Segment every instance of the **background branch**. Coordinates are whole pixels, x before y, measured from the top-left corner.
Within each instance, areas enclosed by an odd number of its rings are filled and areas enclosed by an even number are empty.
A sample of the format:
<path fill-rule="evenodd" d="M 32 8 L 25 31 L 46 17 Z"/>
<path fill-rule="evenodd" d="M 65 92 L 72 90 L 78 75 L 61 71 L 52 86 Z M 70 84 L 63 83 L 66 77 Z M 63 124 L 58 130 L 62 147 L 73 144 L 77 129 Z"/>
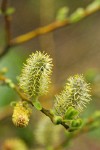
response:
<path fill-rule="evenodd" d="M 50 32 L 61 28 L 68 25 L 69 25 L 73 23 L 69 20 L 71 19 L 66 19 L 63 21 L 56 21 L 46 26 L 38 28 L 32 31 L 25 34 L 19 36 L 11 40 L 11 44 L 14 45 L 18 45 L 28 41 L 38 36 L 49 33 Z M 88 10 L 85 10 L 83 16 L 82 14 L 82 19 L 91 15 L 96 12 L 100 10 L 100 6 L 97 6 L 95 9 L 87 11 Z"/>
<path fill-rule="evenodd" d="M 1 9 L 4 17 L 5 25 L 6 39 L 6 44 L 9 45 L 10 45 L 11 35 L 11 16 L 6 13 L 8 6 L 8 0 L 2 0 Z"/>
<path fill-rule="evenodd" d="M 70 19 L 71 18 L 67 19 L 63 20 L 65 21 L 56 21 L 50 24 L 43 27 L 38 28 L 32 31 L 25 34 L 19 36 L 13 39 L 11 39 L 11 15 L 7 15 L 6 11 L 7 9 L 8 4 L 8 0 L 2 0 L 1 9 L 3 13 L 5 24 L 6 40 L 6 45 L 0 55 L 0 57 L 3 57 L 9 50 L 12 46 L 15 46 L 21 44 L 30 40 L 38 36 L 46 34 L 53 31 L 69 25 L 73 23 Z M 100 10 L 100 6 L 98 4 L 97 7 L 94 8 L 89 10 L 85 9 L 84 12 L 84 14 L 82 14 L 82 18 L 80 19 L 85 19 L 83 18 L 87 17 Z"/>
<path fill-rule="evenodd" d="M 10 40 L 11 42 L 11 16 L 6 13 L 7 12 L 8 4 L 8 0 L 2 0 L 1 6 L 1 10 L 4 17 L 5 27 L 5 33 L 6 41 L 6 45 L 0 54 L 0 57 L 2 57 L 8 52 L 10 47 L 11 47 Z"/>

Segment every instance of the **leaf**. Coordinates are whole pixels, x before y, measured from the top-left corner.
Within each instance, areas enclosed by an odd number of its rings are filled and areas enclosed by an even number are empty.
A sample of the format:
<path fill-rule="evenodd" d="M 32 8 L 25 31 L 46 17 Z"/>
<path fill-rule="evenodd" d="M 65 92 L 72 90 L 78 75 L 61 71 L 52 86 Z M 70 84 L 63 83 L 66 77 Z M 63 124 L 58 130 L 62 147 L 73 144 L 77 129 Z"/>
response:
<path fill-rule="evenodd" d="M 37 110 L 42 110 L 42 108 L 41 103 L 37 100 L 36 100 L 32 102 L 34 106 Z"/>
<path fill-rule="evenodd" d="M 84 9 L 82 8 L 78 8 L 75 12 L 71 14 L 70 18 L 69 18 L 71 23 L 77 22 L 81 20 L 84 16 Z"/>
<path fill-rule="evenodd" d="M 60 8 L 57 14 L 56 19 L 56 20 L 61 21 L 65 20 L 66 19 L 68 15 L 69 9 L 68 7 L 63 7 L 61 8 Z"/>
<path fill-rule="evenodd" d="M 71 127 L 73 127 L 77 128 L 81 126 L 83 122 L 82 119 L 79 118 L 79 119 L 72 120 L 71 125 Z"/>
<path fill-rule="evenodd" d="M 86 10 L 88 11 L 92 11 L 98 8 L 99 6 L 100 8 L 100 0 L 96 0 L 94 1 L 87 6 Z"/>
<path fill-rule="evenodd" d="M 74 119 L 77 115 L 78 117 L 79 112 L 74 108 L 73 107 L 69 107 L 65 114 L 64 118 L 67 119 L 72 120 L 70 119 Z"/>

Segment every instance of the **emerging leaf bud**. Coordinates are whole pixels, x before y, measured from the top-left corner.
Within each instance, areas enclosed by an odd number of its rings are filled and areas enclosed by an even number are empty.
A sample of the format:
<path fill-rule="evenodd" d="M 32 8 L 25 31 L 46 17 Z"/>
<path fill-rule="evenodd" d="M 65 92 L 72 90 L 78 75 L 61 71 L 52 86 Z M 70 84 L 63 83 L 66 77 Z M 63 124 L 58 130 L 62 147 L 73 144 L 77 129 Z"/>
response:
<path fill-rule="evenodd" d="M 73 120 L 71 123 L 71 127 L 80 127 L 82 124 L 82 120 L 80 119 L 75 119 L 77 120 Z"/>
<path fill-rule="evenodd" d="M 62 121 L 62 117 L 60 116 L 55 116 L 53 119 L 53 123 L 56 124 L 60 124 Z"/>
<path fill-rule="evenodd" d="M 77 116 L 79 113 L 75 108 L 71 107 L 69 107 L 65 114 L 64 118 L 70 120 L 70 119 L 74 119 L 76 116 L 77 118 Z"/>

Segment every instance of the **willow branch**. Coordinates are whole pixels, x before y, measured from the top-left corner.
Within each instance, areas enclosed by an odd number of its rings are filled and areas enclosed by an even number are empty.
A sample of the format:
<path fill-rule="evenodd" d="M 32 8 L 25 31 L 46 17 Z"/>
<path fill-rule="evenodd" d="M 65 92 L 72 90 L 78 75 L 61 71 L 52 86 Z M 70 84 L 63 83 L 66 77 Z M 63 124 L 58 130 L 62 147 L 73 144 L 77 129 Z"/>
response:
<path fill-rule="evenodd" d="M 10 45 L 11 35 L 11 21 L 10 23 L 11 19 L 11 17 L 9 14 L 8 16 L 6 12 L 8 5 L 8 0 L 2 0 L 1 9 L 4 17 L 5 25 L 6 39 L 7 46 L 8 45 Z"/>
<path fill-rule="evenodd" d="M 21 100 L 26 101 L 34 107 L 34 105 L 31 100 L 29 100 L 27 96 L 23 93 L 22 92 L 17 85 L 15 85 L 12 81 L 1 74 L 0 75 L 0 84 L 5 85 L 5 84 L 9 86 L 10 88 L 14 89 L 17 94 L 18 94 L 21 99 Z M 70 133 L 70 135 L 67 140 L 67 143 L 69 139 L 70 141 L 70 138 L 74 138 L 74 137 L 78 136 L 83 133 L 88 132 L 92 130 L 90 127 L 91 124 L 95 122 L 95 118 L 90 117 L 89 119 L 88 117 L 88 119 L 84 126 L 79 130 L 72 133 Z M 52 123 L 53 121 L 54 115 L 50 112 L 51 111 L 44 108 L 43 107 L 40 111 L 51 119 Z M 63 121 L 60 123 L 66 130 L 70 131 L 70 129 L 68 125 L 64 122 Z M 6 115 L 1 115 L 3 116 L 5 116 L 1 118 L 7 117 L 6 116 Z M 11 109 L 9 112 L 11 113 Z"/>
<path fill-rule="evenodd" d="M 19 87 L 13 83 L 12 82 L 11 80 L 2 75 L 0 75 L 0 83 L 3 85 L 7 84 L 5 85 L 7 85 L 14 90 L 15 90 L 15 91 L 19 96 L 21 99 L 21 100 L 26 101 L 34 107 L 34 105 L 31 100 L 30 101 L 26 95 L 23 94 L 25 93 L 21 93 L 23 92 L 19 89 Z M 53 121 L 53 119 L 54 115 L 49 111 L 51 110 L 48 110 L 42 107 L 42 109 L 40 111 L 51 119 L 52 123 Z M 69 128 L 68 124 L 67 126 L 63 121 L 61 124 L 63 127 L 64 125 L 64 127 L 67 131 Z"/>
<path fill-rule="evenodd" d="M 4 17 L 5 27 L 6 41 L 6 45 L 0 54 L 0 57 L 2 57 L 8 52 L 10 47 L 11 47 L 10 40 L 11 42 L 11 16 L 6 13 L 8 6 L 8 0 L 2 0 L 1 7 L 2 12 Z"/>
<path fill-rule="evenodd" d="M 53 31 L 61 28 L 65 26 L 67 26 L 73 23 L 69 20 L 71 19 L 67 19 L 63 21 L 56 21 L 50 24 L 43 27 L 38 28 L 32 31 L 25 34 L 19 36 L 11 40 L 11 44 L 14 45 L 18 45 L 28 41 L 38 36 L 46 34 Z M 98 6 L 98 7 L 94 9 L 89 11 L 85 10 L 84 13 L 82 17 L 82 19 L 91 15 L 96 12 L 100 10 L 100 6 Z"/>
<path fill-rule="evenodd" d="M 72 132 L 68 133 L 68 136 L 64 139 L 57 145 L 55 146 L 53 150 L 57 150 L 55 149 L 60 150 L 62 150 L 60 149 L 64 146 L 67 146 L 70 141 L 75 138 L 85 133 L 87 133 L 96 129 L 96 126 L 95 128 L 91 128 L 91 124 L 95 122 L 95 118 L 93 118 L 92 116 L 88 118 L 84 126 L 79 130 Z"/>

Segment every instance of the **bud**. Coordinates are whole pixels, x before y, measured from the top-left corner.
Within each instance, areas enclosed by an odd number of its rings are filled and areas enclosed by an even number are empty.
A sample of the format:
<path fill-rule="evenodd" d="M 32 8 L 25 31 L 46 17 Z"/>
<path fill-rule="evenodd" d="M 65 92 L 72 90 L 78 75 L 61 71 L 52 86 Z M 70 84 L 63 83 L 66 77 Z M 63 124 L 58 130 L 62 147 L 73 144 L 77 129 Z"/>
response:
<path fill-rule="evenodd" d="M 70 18 L 69 18 L 71 23 L 77 22 L 81 20 L 84 16 L 85 10 L 82 8 L 78 8 L 75 12 L 71 14 Z"/>
<path fill-rule="evenodd" d="M 16 103 L 16 105 L 15 105 L 12 117 L 12 120 L 15 126 L 20 127 L 26 127 L 27 126 L 29 122 L 29 118 L 31 113 L 31 110 L 28 104 L 25 102 L 19 101 L 21 102 Z"/>
<path fill-rule="evenodd" d="M 60 116 L 54 116 L 53 121 L 54 124 L 60 124 L 62 121 L 62 117 Z"/>
<path fill-rule="evenodd" d="M 71 123 L 71 127 L 80 127 L 82 124 L 82 120 L 80 119 L 75 119 L 77 120 L 73 120 Z"/>
<path fill-rule="evenodd" d="M 64 118 L 69 120 L 72 119 L 73 119 L 78 116 L 79 112 L 74 108 L 73 107 L 69 107 L 65 114 Z"/>

